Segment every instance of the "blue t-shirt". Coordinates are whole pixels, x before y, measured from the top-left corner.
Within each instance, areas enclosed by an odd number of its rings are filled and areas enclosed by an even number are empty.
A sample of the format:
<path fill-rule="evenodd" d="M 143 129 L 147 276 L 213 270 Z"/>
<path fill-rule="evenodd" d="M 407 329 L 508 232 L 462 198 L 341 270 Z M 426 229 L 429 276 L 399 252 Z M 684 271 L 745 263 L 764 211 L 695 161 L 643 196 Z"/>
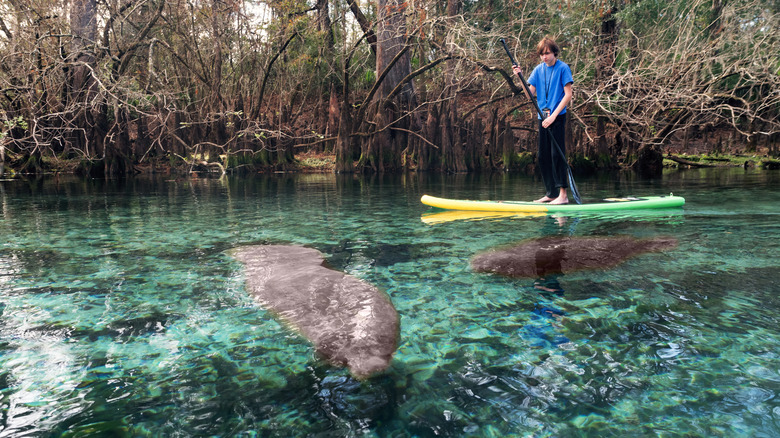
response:
<path fill-rule="evenodd" d="M 555 64 L 550 68 L 543 62 L 534 68 L 529 78 L 528 82 L 536 88 L 537 100 L 540 109 L 548 108 L 552 114 L 564 97 L 564 86 L 573 82 L 573 77 L 569 66 L 561 60 L 556 60 Z M 566 107 L 560 114 L 566 113 Z"/>

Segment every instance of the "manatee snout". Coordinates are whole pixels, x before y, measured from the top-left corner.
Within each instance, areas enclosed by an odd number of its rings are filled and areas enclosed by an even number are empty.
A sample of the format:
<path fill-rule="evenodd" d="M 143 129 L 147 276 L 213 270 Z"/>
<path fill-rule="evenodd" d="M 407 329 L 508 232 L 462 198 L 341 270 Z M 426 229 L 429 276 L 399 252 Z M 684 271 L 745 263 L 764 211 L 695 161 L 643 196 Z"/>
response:
<path fill-rule="evenodd" d="M 353 358 L 348 361 L 347 366 L 353 376 L 359 379 L 364 379 L 383 371 L 388 368 L 392 359 L 391 354 L 386 356 L 373 356 Z"/>
<path fill-rule="evenodd" d="M 334 365 L 346 367 L 356 379 L 366 379 L 387 369 L 391 363 L 398 344 L 399 332 L 399 319 L 393 308 L 384 304 L 374 306 L 372 314 L 378 318 L 366 322 L 370 323 L 371 331 L 356 335 L 355 330 L 347 330 L 348 335 L 344 336 L 344 332 L 324 331 L 320 337 L 312 336 L 318 356 Z"/>

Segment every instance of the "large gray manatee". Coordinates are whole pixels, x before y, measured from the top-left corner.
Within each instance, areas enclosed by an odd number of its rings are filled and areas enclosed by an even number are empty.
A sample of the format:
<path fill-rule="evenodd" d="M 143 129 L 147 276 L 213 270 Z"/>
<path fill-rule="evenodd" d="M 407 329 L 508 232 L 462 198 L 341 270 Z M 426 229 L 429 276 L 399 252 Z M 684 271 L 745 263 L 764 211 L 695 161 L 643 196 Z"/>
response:
<path fill-rule="evenodd" d="M 562 274 L 583 270 L 592 270 L 613 268 L 630 258 L 644 253 L 665 251 L 676 247 L 677 242 L 674 238 L 662 237 L 639 239 L 627 236 L 605 236 L 587 237 L 547 236 L 542 238 L 527 240 L 510 248 L 490 250 L 474 257 L 471 262 L 472 268 L 478 272 L 489 272 L 511 277 L 537 278 L 552 274 Z"/>
<path fill-rule="evenodd" d="M 245 265 L 247 289 L 259 303 L 312 342 L 318 354 L 329 362 L 337 366 L 346 366 L 355 378 L 365 378 L 387 368 L 398 345 L 399 333 L 399 315 L 387 295 L 370 284 L 350 275 L 325 267 L 322 254 L 317 250 L 300 246 L 267 245 L 241 247 L 233 250 L 233 256 Z"/>

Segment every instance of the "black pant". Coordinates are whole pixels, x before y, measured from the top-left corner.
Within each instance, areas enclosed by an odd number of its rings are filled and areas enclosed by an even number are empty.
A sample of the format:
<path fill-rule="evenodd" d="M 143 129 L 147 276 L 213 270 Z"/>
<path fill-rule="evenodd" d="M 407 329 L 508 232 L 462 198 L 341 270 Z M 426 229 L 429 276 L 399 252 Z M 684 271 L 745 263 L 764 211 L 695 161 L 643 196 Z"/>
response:
<path fill-rule="evenodd" d="M 542 128 L 542 121 L 539 119 L 539 134 L 538 163 L 544 183 L 546 191 L 546 196 L 550 198 L 557 198 L 561 188 L 568 188 L 567 167 L 565 153 L 565 133 L 566 113 L 557 116 L 555 121 L 548 129 Z M 557 142 L 560 149 L 556 147 L 552 141 L 553 136 Z"/>

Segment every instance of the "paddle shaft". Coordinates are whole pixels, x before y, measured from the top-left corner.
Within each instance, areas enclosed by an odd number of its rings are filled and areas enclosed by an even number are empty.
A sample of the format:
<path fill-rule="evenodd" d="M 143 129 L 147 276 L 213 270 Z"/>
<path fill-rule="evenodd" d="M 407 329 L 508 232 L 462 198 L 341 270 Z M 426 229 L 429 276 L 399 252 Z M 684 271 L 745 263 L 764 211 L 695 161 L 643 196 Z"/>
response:
<path fill-rule="evenodd" d="M 545 129 L 548 133 L 551 140 L 558 152 L 564 158 L 563 161 L 567 168 L 572 187 L 571 188 L 576 202 L 580 205 L 579 195 L 574 184 L 573 177 L 571 174 L 571 169 L 560 146 L 549 127 Z M 533 104 L 540 118 L 544 121 L 544 116 L 540 108 L 536 99 L 532 95 L 528 84 L 521 72 L 517 72 L 518 77 L 520 78 L 523 89 L 527 97 Z M 500 40 L 504 48 L 514 67 L 519 65 L 509 50 L 504 39 L 502 37 Z"/>
<path fill-rule="evenodd" d="M 544 116 L 538 104 L 537 100 L 533 98 L 528 83 L 520 71 L 517 74 L 521 81 L 521 84 L 526 95 L 533 104 L 538 114 L 543 120 Z M 516 61 L 514 57 L 509 50 L 504 39 L 499 39 L 502 44 L 514 67 L 519 65 Z"/>

